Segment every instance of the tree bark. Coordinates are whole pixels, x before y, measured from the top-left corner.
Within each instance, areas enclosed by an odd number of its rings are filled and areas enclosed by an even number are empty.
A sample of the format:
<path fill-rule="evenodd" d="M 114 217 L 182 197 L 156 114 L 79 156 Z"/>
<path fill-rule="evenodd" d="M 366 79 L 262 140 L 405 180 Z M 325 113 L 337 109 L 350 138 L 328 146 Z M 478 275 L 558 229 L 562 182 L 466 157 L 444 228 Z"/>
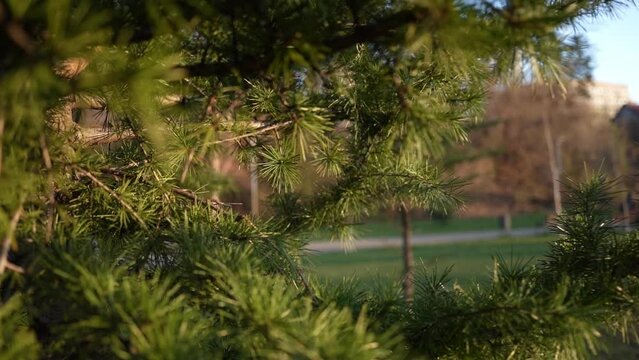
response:
<path fill-rule="evenodd" d="M 414 292 L 414 265 L 413 260 L 412 237 L 410 225 L 410 220 L 406 205 L 402 203 L 399 208 L 402 227 L 402 247 L 404 268 L 403 279 L 403 288 L 405 299 L 408 303 L 412 303 Z"/>
<path fill-rule="evenodd" d="M 561 177 L 561 170 L 558 164 L 557 153 L 551 132 L 548 115 L 543 115 L 542 119 L 548 152 L 549 164 L 551 172 L 553 189 L 553 195 L 555 212 L 558 216 L 562 212 L 561 191 L 560 185 Z"/>
<path fill-rule="evenodd" d="M 511 205 L 509 205 L 507 210 L 500 218 L 500 227 L 504 234 L 510 236 L 512 232 L 512 214 Z"/>

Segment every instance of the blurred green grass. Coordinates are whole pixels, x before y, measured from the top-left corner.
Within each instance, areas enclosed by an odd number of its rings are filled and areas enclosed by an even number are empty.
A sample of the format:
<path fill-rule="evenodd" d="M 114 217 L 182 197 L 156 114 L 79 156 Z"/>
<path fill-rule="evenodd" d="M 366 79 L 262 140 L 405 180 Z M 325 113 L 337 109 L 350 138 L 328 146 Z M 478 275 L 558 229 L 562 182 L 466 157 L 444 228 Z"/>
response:
<path fill-rule="evenodd" d="M 418 235 L 427 234 L 436 234 L 456 232 L 479 231 L 487 231 L 500 229 L 499 219 L 495 217 L 483 217 L 479 218 L 459 218 L 437 219 L 428 220 L 424 219 L 415 220 L 411 221 L 411 226 L 414 234 Z M 396 237 L 400 235 L 401 231 L 399 220 L 395 219 L 370 219 L 362 224 L 353 226 L 358 237 L 367 238 L 381 238 Z M 530 213 L 528 214 L 517 214 L 512 217 L 512 229 L 541 227 L 545 225 L 545 213 Z M 313 240 L 319 241 L 324 240 L 329 240 L 332 234 L 327 229 L 313 234 Z"/>
<path fill-rule="evenodd" d="M 548 249 L 548 244 L 554 237 L 550 235 L 526 237 L 505 237 L 493 240 L 446 244 L 425 245 L 414 247 L 414 256 L 417 272 L 422 268 L 430 270 L 436 267 L 439 272 L 452 265 L 451 279 L 461 285 L 467 285 L 477 282 L 487 282 L 490 278 L 493 265 L 493 257 L 500 254 L 506 262 L 529 261 L 534 264 L 545 255 Z M 348 253 L 339 252 L 314 254 L 308 257 L 308 268 L 321 279 L 328 280 L 339 280 L 353 276 L 360 280 L 362 286 L 367 287 L 373 286 L 377 281 L 397 281 L 401 279 L 402 263 L 401 248 L 385 248 L 364 250 Z"/>
<path fill-rule="evenodd" d="M 413 248 L 417 272 L 424 268 L 430 272 L 436 267 L 440 273 L 449 266 L 453 266 L 450 274 L 451 284 L 456 283 L 465 287 L 477 283 L 487 283 L 490 279 L 493 267 L 493 257 L 500 254 L 506 262 L 529 261 L 529 264 L 534 265 L 545 256 L 549 248 L 549 242 L 556 238 L 552 235 L 526 237 L 504 237 L 492 240 L 447 244 L 424 245 Z M 380 286 L 393 281 L 397 282 L 401 280 L 401 249 L 397 248 L 363 250 L 351 253 L 319 253 L 308 257 L 308 267 L 320 279 L 326 281 L 339 281 L 345 278 L 356 277 L 360 287 L 374 291 Z M 639 344 L 634 339 L 629 343 L 624 343 L 619 335 L 604 334 L 604 341 L 609 352 L 604 352 L 592 357 L 594 359 L 639 359 Z"/>

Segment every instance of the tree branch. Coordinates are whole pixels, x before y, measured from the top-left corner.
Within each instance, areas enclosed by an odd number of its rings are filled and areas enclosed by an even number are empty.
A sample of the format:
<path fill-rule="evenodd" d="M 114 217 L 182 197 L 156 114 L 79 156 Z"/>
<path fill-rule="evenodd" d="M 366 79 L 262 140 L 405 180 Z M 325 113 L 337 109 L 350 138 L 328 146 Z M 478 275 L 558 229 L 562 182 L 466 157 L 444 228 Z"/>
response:
<path fill-rule="evenodd" d="M 216 200 L 203 198 L 198 196 L 194 191 L 188 189 L 180 188 L 172 188 L 171 191 L 176 194 L 187 198 L 192 200 L 197 203 L 198 202 L 206 204 L 218 208 L 222 206 L 230 207 L 232 205 L 241 205 L 241 203 L 223 203 Z"/>
<path fill-rule="evenodd" d="M 197 203 L 202 203 L 213 207 L 218 208 L 222 206 L 227 207 L 234 205 L 242 205 L 242 203 L 225 203 L 212 199 L 208 199 L 200 196 L 195 192 L 189 189 L 181 188 L 171 188 L 171 192 L 175 194 L 189 199 Z M 115 176 L 123 176 L 127 174 L 123 171 L 139 166 L 148 162 L 147 160 L 140 162 L 133 162 L 129 164 L 122 167 L 116 168 L 104 168 L 100 169 L 101 172 Z M 145 179 L 140 179 L 146 183 L 148 183 Z"/>
<path fill-rule="evenodd" d="M 86 145 L 90 146 L 113 143 L 118 141 L 138 138 L 137 134 L 130 130 L 126 130 L 120 133 L 108 133 L 88 134 L 82 133 L 82 142 Z"/>
<path fill-rule="evenodd" d="M 76 166 L 74 167 L 79 175 L 87 177 L 93 182 L 108 193 L 120 203 L 125 209 L 131 213 L 131 214 L 145 230 L 149 230 L 148 226 L 140 216 L 133 208 L 130 204 L 129 204 L 123 199 L 113 190 L 101 181 L 90 172 Z"/>
<path fill-rule="evenodd" d="M 36 49 L 36 45 L 30 34 L 25 29 L 22 24 L 14 19 L 12 19 L 8 8 L 2 3 L 0 3 L 0 25 L 4 30 L 9 39 L 16 45 L 22 49 L 25 52 L 30 55 L 34 53 Z"/>
<path fill-rule="evenodd" d="M 435 17 L 430 9 L 422 7 L 415 7 L 415 8 L 403 10 L 379 19 L 368 24 L 354 26 L 348 34 L 333 36 L 317 44 L 317 49 L 331 52 L 335 52 L 347 49 L 357 44 L 375 41 L 394 35 L 398 29 L 409 24 L 422 22 Z M 235 71 L 245 75 L 256 74 L 267 69 L 274 59 L 275 53 L 258 60 L 253 57 L 244 59 L 239 59 L 232 64 L 228 62 L 223 62 L 203 64 L 203 63 L 178 66 L 178 69 L 188 72 L 189 76 L 223 76 L 231 74 Z M 439 15 L 444 17 L 446 14 L 442 11 Z"/>
<path fill-rule="evenodd" d="M 8 256 L 12 241 L 14 238 L 15 231 L 18 223 L 23 212 L 22 204 L 20 204 L 18 208 L 12 217 L 2 243 L 2 246 L 0 254 L 0 274 L 4 273 L 5 268 L 16 269 L 16 265 L 9 265 Z"/>
<path fill-rule="evenodd" d="M 104 173 L 107 173 L 115 175 L 122 175 L 124 171 L 130 169 L 135 168 L 148 163 L 148 160 L 144 160 L 139 162 L 135 161 L 132 162 L 124 166 L 119 167 L 101 168 L 100 171 Z"/>
<path fill-rule="evenodd" d="M 432 14 L 430 10 L 426 8 L 417 7 L 413 9 L 403 10 L 369 24 L 356 26 L 350 34 L 334 37 L 325 42 L 323 45 L 333 51 L 338 51 L 343 50 L 360 43 L 365 43 L 373 41 L 392 35 L 398 29 L 406 25 L 413 23 L 421 22 L 428 18 L 432 18 Z"/>
<path fill-rule="evenodd" d="M 53 233 L 53 227 L 55 208 L 56 204 L 55 195 L 55 190 L 54 183 L 52 177 L 52 163 L 45 136 L 44 134 L 41 134 L 40 139 L 40 144 L 44 166 L 45 166 L 47 174 L 48 197 L 47 214 L 46 226 L 45 241 L 48 245 Z"/>
<path fill-rule="evenodd" d="M 214 145 L 229 142 L 235 141 L 246 138 L 254 136 L 259 135 L 266 132 L 279 129 L 287 126 L 292 124 L 294 122 L 291 120 L 285 122 L 259 128 L 255 131 L 250 133 L 243 134 L 238 136 L 217 141 L 212 143 Z"/>
<path fill-rule="evenodd" d="M 189 152 L 180 177 L 180 183 L 184 183 L 188 174 L 189 170 L 194 159 L 195 153 L 195 147 L 193 147 Z"/>
<path fill-rule="evenodd" d="M 8 261 L 7 260 L 5 267 L 10 270 L 20 274 L 24 274 L 24 268 L 23 268 Z"/>
<path fill-rule="evenodd" d="M 3 147 L 2 142 L 3 138 L 5 121 L 4 116 L 3 117 L 1 113 L 0 116 L 0 175 L 2 174 L 3 160 Z"/>

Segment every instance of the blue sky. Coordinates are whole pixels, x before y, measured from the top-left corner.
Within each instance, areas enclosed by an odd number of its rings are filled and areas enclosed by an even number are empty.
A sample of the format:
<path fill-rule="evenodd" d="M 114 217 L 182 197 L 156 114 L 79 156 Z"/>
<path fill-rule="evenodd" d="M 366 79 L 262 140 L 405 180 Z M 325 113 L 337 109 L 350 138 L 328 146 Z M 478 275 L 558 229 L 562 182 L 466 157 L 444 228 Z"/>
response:
<path fill-rule="evenodd" d="M 598 81 L 625 84 L 630 88 L 631 99 L 635 102 L 639 102 L 639 7 L 630 6 L 620 9 L 614 17 L 604 16 L 584 23 L 584 32 L 592 45 L 591 52 L 595 62 L 594 79 Z"/>

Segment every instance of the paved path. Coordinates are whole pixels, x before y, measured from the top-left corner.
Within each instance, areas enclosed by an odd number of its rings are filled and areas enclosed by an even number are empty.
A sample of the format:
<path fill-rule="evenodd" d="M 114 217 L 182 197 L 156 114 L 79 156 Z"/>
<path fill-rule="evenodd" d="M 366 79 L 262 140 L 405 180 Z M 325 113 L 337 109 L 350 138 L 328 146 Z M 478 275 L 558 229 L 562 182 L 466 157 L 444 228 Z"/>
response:
<path fill-rule="evenodd" d="M 327 241 L 319 242 L 311 242 L 307 247 L 308 250 L 319 252 L 336 252 L 368 249 L 389 248 L 394 248 L 401 247 L 401 237 L 394 237 L 392 238 L 373 238 L 355 240 L 350 247 L 345 247 L 341 242 L 337 241 L 331 242 Z M 413 243 L 415 246 L 447 243 L 466 242 L 480 240 L 494 239 L 508 235 L 503 231 L 498 230 L 494 231 L 474 231 L 426 235 L 413 235 Z M 547 233 L 547 228 L 530 228 L 516 229 L 512 230 L 509 236 L 516 237 L 539 235 Z"/>

